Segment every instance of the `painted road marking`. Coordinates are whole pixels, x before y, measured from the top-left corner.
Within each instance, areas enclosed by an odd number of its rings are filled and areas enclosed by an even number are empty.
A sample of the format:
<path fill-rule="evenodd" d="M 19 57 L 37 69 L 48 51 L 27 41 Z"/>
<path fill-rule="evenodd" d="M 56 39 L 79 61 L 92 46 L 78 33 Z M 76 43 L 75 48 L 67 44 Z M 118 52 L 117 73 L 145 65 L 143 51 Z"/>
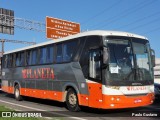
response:
<path fill-rule="evenodd" d="M 39 111 L 46 111 L 47 113 L 47 110 L 39 109 L 40 108 L 35 108 L 27 106 L 17 104 L 5 101 L 1 100 L 0 101 L 1 102 L 6 103 L 12 105 L 21 107 L 34 110 Z M 83 118 L 77 117 L 73 117 L 69 115 L 59 113 L 55 112 L 53 113 L 64 117 L 68 117 L 72 119 L 81 120 L 88 120 Z M 50 112 L 49 111 L 49 113 L 50 113 Z"/>

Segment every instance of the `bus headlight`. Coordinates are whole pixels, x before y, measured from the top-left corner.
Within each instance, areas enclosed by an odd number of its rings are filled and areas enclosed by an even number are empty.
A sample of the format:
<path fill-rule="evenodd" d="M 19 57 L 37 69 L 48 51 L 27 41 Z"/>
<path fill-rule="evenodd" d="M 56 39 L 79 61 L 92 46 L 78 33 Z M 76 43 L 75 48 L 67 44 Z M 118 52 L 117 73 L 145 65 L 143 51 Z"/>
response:
<path fill-rule="evenodd" d="M 114 97 L 112 97 L 111 99 L 113 102 L 114 98 Z"/>
<path fill-rule="evenodd" d="M 115 99 L 118 101 L 120 101 L 120 98 Z"/>

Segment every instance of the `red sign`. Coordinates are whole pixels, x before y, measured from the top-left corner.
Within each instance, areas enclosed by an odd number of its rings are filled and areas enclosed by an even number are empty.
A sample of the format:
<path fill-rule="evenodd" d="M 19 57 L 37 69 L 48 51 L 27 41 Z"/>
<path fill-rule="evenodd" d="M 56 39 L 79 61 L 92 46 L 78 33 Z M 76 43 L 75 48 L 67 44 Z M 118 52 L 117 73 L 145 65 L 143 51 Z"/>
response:
<path fill-rule="evenodd" d="M 55 18 L 47 17 L 46 18 L 46 32 L 47 38 L 51 38 L 56 39 L 64 37 L 71 35 L 76 34 L 80 32 L 80 24 L 78 23 L 76 23 L 68 21 Z"/>

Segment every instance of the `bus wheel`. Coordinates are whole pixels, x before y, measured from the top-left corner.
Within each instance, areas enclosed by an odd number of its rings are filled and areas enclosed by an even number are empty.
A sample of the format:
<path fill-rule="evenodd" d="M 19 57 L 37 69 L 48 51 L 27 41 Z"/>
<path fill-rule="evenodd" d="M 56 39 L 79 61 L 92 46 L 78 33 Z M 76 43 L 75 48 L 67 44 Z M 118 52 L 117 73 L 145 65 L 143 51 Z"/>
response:
<path fill-rule="evenodd" d="M 16 100 L 21 101 L 22 100 L 22 96 L 20 94 L 19 85 L 16 85 L 14 89 L 14 95 Z"/>
<path fill-rule="evenodd" d="M 66 104 L 69 111 L 77 112 L 81 110 L 80 109 L 78 102 L 78 98 L 76 93 L 71 87 L 69 90 L 68 88 L 66 99 Z"/>

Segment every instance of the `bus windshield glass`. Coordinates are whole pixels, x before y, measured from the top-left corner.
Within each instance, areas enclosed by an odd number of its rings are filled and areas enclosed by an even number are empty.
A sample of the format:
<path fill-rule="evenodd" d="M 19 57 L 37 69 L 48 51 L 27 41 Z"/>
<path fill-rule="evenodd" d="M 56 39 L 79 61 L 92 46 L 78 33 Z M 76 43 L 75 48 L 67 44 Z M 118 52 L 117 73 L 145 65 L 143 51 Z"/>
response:
<path fill-rule="evenodd" d="M 109 62 L 108 66 L 105 71 L 106 71 L 104 76 L 107 85 L 121 86 L 136 85 L 148 85 L 153 84 L 153 69 L 151 65 L 150 48 L 149 44 L 147 40 L 135 38 L 123 37 L 106 37 L 104 43 L 108 50 L 109 54 Z"/>

